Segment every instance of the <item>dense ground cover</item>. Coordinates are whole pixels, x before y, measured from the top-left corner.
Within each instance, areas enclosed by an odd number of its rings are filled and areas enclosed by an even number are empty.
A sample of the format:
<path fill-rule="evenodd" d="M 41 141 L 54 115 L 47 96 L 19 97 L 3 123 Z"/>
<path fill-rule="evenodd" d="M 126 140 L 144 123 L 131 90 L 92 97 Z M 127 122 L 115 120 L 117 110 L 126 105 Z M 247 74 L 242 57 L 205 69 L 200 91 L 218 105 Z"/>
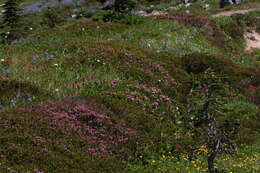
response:
<path fill-rule="evenodd" d="M 222 172 L 260 172 L 259 114 L 260 94 L 259 50 L 244 52 L 245 42 L 243 38 L 244 31 L 249 28 L 259 28 L 259 24 L 255 22 L 259 16 L 259 12 L 252 12 L 248 14 L 216 18 L 185 14 L 178 10 L 170 12 L 172 16 L 164 16 L 144 18 L 135 16 L 115 22 L 94 21 L 88 18 L 73 19 L 62 16 L 62 20 L 58 20 L 59 16 L 53 22 L 61 21 L 56 25 L 50 24 L 45 12 L 34 15 L 27 15 L 23 18 L 24 26 L 19 39 L 0 45 L 0 172 L 36 172 L 40 173 L 55 172 L 207 172 L 207 157 L 210 151 L 195 135 L 193 119 L 197 117 L 207 99 L 206 90 L 213 84 L 222 89 L 221 94 L 215 93 L 217 106 L 212 110 L 212 114 L 239 123 L 239 134 L 234 141 L 237 146 L 237 153 L 217 155 L 216 164 Z M 170 4 L 165 3 L 155 4 L 151 8 L 161 9 Z M 67 9 L 62 14 L 69 16 L 73 13 Z M 192 7 L 199 14 L 200 9 Z M 216 11 L 212 10 L 208 14 Z"/>

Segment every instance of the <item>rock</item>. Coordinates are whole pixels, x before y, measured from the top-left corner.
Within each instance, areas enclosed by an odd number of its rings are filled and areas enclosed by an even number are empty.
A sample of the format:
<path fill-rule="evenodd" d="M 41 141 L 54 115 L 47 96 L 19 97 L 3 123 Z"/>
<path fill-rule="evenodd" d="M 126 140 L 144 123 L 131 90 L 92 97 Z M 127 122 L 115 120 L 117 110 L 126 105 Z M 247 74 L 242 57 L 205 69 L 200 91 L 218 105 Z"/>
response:
<path fill-rule="evenodd" d="M 183 0 L 183 1 L 184 4 L 188 4 L 189 2 L 189 0 Z"/>
<path fill-rule="evenodd" d="M 77 15 L 76 14 L 72 14 L 71 17 L 75 19 L 76 17 L 77 19 Z"/>
<path fill-rule="evenodd" d="M 168 8 L 170 10 L 176 10 L 178 8 L 173 6 Z"/>
<path fill-rule="evenodd" d="M 237 4 L 242 2 L 242 0 L 232 0 L 234 4 Z"/>
<path fill-rule="evenodd" d="M 146 11 L 141 11 L 143 10 L 135 12 L 133 13 L 136 15 L 145 17 L 149 15 L 148 14 Z"/>
<path fill-rule="evenodd" d="M 186 7 L 192 6 L 190 5 L 192 4 L 188 3 L 183 5 Z"/>
<path fill-rule="evenodd" d="M 146 16 L 158 16 L 168 14 L 168 13 L 160 11 L 155 10 L 153 11 Z"/>
<path fill-rule="evenodd" d="M 226 6 L 233 4 L 232 0 L 220 0 L 220 8 L 224 8 Z"/>
<path fill-rule="evenodd" d="M 105 10 L 113 8 L 115 1 L 116 0 L 107 0 L 100 8 L 100 9 Z"/>
<path fill-rule="evenodd" d="M 208 4 L 206 4 L 202 7 L 206 10 L 211 6 Z"/>

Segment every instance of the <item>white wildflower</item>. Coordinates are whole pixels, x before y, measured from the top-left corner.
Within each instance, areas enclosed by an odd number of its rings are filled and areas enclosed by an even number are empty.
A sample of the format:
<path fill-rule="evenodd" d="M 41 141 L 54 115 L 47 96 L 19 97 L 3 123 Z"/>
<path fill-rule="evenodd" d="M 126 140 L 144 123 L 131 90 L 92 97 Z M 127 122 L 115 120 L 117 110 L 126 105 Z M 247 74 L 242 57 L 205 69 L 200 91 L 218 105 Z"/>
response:
<path fill-rule="evenodd" d="M 55 92 L 58 92 L 59 90 L 60 89 L 55 89 Z"/>
<path fill-rule="evenodd" d="M 181 121 L 177 121 L 177 124 L 181 124 L 183 122 Z"/>
<path fill-rule="evenodd" d="M 4 62 L 5 60 L 6 59 L 1 59 L 1 62 Z"/>
<path fill-rule="evenodd" d="M 210 5 L 209 4 L 205 4 L 203 8 L 206 9 L 208 9 Z"/>
<path fill-rule="evenodd" d="M 54 64 L 55 68 L 56 67 L 60 66 L 58 64 Z"/>

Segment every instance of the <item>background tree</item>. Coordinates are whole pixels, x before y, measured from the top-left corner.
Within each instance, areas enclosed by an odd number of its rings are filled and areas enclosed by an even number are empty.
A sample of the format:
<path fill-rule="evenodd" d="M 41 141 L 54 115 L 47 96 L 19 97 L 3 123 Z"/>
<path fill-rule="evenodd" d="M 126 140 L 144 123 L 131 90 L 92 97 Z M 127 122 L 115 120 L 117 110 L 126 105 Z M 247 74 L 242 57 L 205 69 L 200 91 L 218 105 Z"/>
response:
<path fill-rule="evenodd" d="M 6 39 L 10 40 L 17 39 L 15 38 L 19 35 L 18 33 L 18 29 L 20 25 L 21 12 L 20 5 L 20 1 L 18 0 L 7 0 L 3 7 L 4 8 L 2 25 L 1 27 L 4 32 L 5 33 L 1 33 L 2 37 L 3 37 Z"/>
<path fill-rule="evenodd" d="M 219 171 L 215 168 L 214 161 L 217 155 L 223 153 L 227 153 L 231 154 L 235 152 L 235 141 L 238 135 L 239 130 L 239 121 L 235 115 L 224 114 L 226 113 L 222 109 L 223 105 L 229 103 L 236 95 L 232 88 L 225 84 L 225 79 L 222 75 L 218 75 L 209 69 L 200 74 L 194 75 L 192 79 L 191 85 L 192 85 L 190 93 L 188 97 L 188 112 L 185 118 L 187 128 L 191 130 L 195 141 L 198 141 L 197 146 L 205 145 L 209 152 L 207 163 L 208 161 L 208 168 L 210 173 L 215 173 Z"/>
<path fill-rule="evenodd" d="M 115 11 L 118 12 L 128 12 L 130 11 L 135 7 L 136 3 L 135 1 L 131 0 L 115 0 L 114 7 Z"/>
<path fill-rule="evenodd" d="M 3 21 L 4 25 L 10 27 L 10 28 L 14 28 L 18 26 L 16 25 L 19 25 L 19 21 L 21 9 L 19 7 L 19 2 L 21 1 L 17 0 L 8 0 L 4 5 L 3 7 L 5 11 L 4 10 L 3 17 Z"/>

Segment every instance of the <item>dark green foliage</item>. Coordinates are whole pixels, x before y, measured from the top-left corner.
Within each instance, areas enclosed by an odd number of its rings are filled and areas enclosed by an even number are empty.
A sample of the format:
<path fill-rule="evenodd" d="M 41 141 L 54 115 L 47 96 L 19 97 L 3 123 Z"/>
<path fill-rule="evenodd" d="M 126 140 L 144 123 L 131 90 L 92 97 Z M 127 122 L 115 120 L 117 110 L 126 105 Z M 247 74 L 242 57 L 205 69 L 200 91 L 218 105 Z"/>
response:
<path fill-rule="evenodd" d="M 136 5 L 135 1 L 131 0 L 115 0 L 114 5 L 114 10 L 113 8 L 109 8 L 102 10 L 92 17 L 92 19 L 96 21 L 113 22 L 127 23 L 131 22 L 129 20 L 129 18 L 126 18 L 128 21 L 124 22 L 121 21 L 125 19 L 125 18 L 126 17 L 130 16 L 131 9 L 132 10 L 135 6 Z"/>
<path fill-rule="evenodd" d="M 57 26 L 64 22 L 65 20 L 65 18 L 62 13 L 61 9 L 57 8 L 53 8 L 49 7 L 44 11 L 43 16 L 43 21 L 42 23 L 47 25 L 48 26 L 52 28 Z"/>
<path fill-rule="evenodd" d="M 19 0 L 8 0 L 3 7 L 5 11 L 4 10 L 3 17 L 3 21 L 4 25 L 11 28 L 12 29 L 18 26 L 19 26 L 20 11 L 19 4 Z"/>
<path fill-rule="evenodd" d="M 245 21 L 241 20 L 238 18 L 234 17 L 234 18 L 227 17 L 223 17 L 218 19 L 217 20 L 216 18 L 214 22 L 223 30 L 227 37 L 226 39 L 227 41 L 228 48 L 232 51 L 243 51 L 245 47 L 244 33 L 245 29 L 246 26 Z"/>
<path fill-rule="evenodd" d="M 206 69 L 210 68 L 212 69 L 219 74 L 225 74 L 227 77 L 226 81 L 230 82 L 233 86 L 238 87 L 245 87 L 251 84 L 256 82 L 259 84 L 258 78 L 259 72 L 252 69 L 247 68 L 236 65 L 230 60 L 209 54 L 194 53 L 194 54 L 187 55 L 183 57 L 182 58 L 182 63 L 184 67 L 187 71 L 189 73 L 193 73 L 195 74 L 204 72 Z"/>
<path fill-rule="evenodd" d="M 114 11 L 112 10 L 103 10 L 92 16 L 92 20 L 96 21 L 111 22 L 124 24 L 131 25 L 139 24 L 144 22 L 144 18 L 139 16 L 131 15 L 127 15 L 123 13 Z"/>
<path fill-rule="evenodd" d="M 21 11 L 19 7 L 20 1 L 14 0 L 8 0 L 4 5 L 3 7 L 5 11 L 3 13 L 3 17 L 2 26 L 0 27 L 1 31 L 0 36 L 1 34 L 2 40 L 2 42 L 6 42 L 5 41 L 9 42 L 13 40 L 18 38 L 20 34 L 19 31 L 20 26 L 21 28 L 20 18 L 21 16 L 20 11 Z"/>
<path fill-rule="evenodd" d="M 232 15 L 231 18 L 241 27 L 255 27 L 259 26 L 260 22 L 259 18 L 255 17 L 256 16 L 252 16 L 249 14 L 234 14 L 236 15 Z"/>
<path fill-rule="evenodd" d="M 225 114 L 228 118 L 228 116 L 232 116 L 237 119 L 238 122 L 239 120 L 240 125 L 239 136 L 237 140 L 237 144 L 252 144 L 256 143 L 257 139 L 257 135 L 256 134 L 260 132 L 260 111 L 258 107 L 256 105 L 249 103 L 241 101 L 237 101 L 239 102 L 233 102 L 223 105 L 222 110 L 222 112 L 225 112 Z"/>
<path fill-rule="evenodd" d="M 0 93 L 2 93 L 0 96 L 0 107 L 14 107 L 21 106 L 30 105 L 33 103 L 46 100 L 46 99 L 50 99 L 52 96 L 46 92 L 41 90 L 33 85 L 26 82 L 16 80 L 6 79 L 8 78 L 2 79 L 0 77 Z"/>
<path fill-rule="evenodd" d="M 103 3 L 107 1 L 105 0 L 97 0 L 97 2 Z"/>
<path fill-rule="evenodd" d="M 135 7 L 136 3 L 134 0 L 115 0 L 115 5 L 114 3 L 115 10 L 116 12 L 120 12 L 127 13 L 129 12 Z"/>
<path fill-rule="evenodd" d="M 97 21 L 112 22 L 119 22 L 120 20 L 124 18 L 124 14 L 122 13 L 117 12 L 112 10 L 102 10 L 92 17 L 92 20 Z"/>

